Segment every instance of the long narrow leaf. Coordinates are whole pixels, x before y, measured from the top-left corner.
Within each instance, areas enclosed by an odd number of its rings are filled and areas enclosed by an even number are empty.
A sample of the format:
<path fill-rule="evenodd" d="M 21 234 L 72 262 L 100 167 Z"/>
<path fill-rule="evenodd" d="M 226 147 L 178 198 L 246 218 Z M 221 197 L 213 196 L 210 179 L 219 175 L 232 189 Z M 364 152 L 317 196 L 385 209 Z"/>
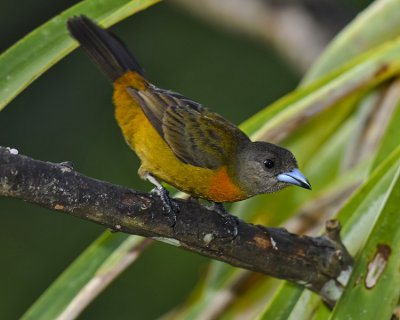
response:
<path fill-rule="evenodd" d="M 140 252 L 148 242 L 144 242 L 143 238 L 124 234 L 115 235 L 108 231 L 100 237 L 73 262 L 68 268 L 44 293 L 27 312 L 20 318 L 25 320 L 36 319 L 68 319 L 75 318 L 78 313 L 90 302 L 86 299 L 93 299 L 96 295 L 92 293 L 86 295 L 86 291 L 94 290 L 98 293 L 127 266 L 136 259 Z"/>
<path fill-rule="evenodd" d="M 400 10 L 400 2 L 397 0 L 380 0 L 374 2 L 362 13 L 345 28 L 331 43 L 311 69 L 303 79 L 301 85 L 306 85 L 316 80 L 342 65 L 346 62 L 361 54 L 386 42 L 396 39 L 400 34 L 400 20 L 397 15 Z"/>
<path fill-rule="evenodd" d="M 390 122 L 386 130 L 386 132 L 382 140 L 378 151 L 375 157 L 374 162 L 372 166 L 372 169 L 376 168 L 399 144 L 400 134 L 400 101 L 399 101 L 396 109 L 393 114 Z"/>
<path fill-rule="evenodd" d="M 85 14 L 105 27 L 108 27 L 140 10 L 144 9 L 161 0 L 85 0 L 58 15 L 33 31 L 26 36 L 0 55 L 0 111 L 19 93 L 43 73 L 75 48 L 77 47 L 77 43 L 70 37 L 66 28 L 66 20 L 71 17 L 77 15 Z"/>
<path fill-rule="evenodd" d="M 262 320 L 267 320 L 271 319 L 278 320 L 284 320 L 288 319 L 294 308 L 303 291 L 304 291 L 304 287 L 288 282 L 283 282 L 279 290 L 272 299 L 267 307 L 266 311 L 257 319 Z"/>
<path fill-rule="evenodd" d="M 331 319 L 349 319 L 362 317 L 362 319 L 390 319 L 391 316 L 400 296 L 400 279 L 399 275 L 400 261 L 400 250 L 398 250 L 398 245 L 400 241 L 400 210 L 399 206 L 400 192 L 400 165 L 398 165 L 391 184 L 385 197 L 384 206 L 381 212 L 376 212 L 379 216 L 364 248 L 359 255 L 352 275 L 348 285 L 343 295 L 330 318 Z"/>
<path fill-rule="evenodd" d="M 245 128 L 252 128 L 256 133 L 252 136 L 256 139 L 265 139 L 269 141 L 274 141 L 277 137 L 293 132 L 291 130 L 296 122 L 305 122 L 329 106 L 333 105 L 352 94 L 361 90 L 367 90 L 373 87 L 392 76 L 398 74 L 400 66 L 399 56 L 400 54 L 400 37 L 394 41 L 385 44 L 350 62 L 342 72 L 335 71 L 317 83 L 312 85 L 314 90 L 304 96 L 303 91 L 308 92 L 308 88 L 296 91 L 290 95 L 278 101 L 270 107 L 265 109 L 245 122 Z M 309 109 L 306 114 L 301 113 L 306 109 Z"/>

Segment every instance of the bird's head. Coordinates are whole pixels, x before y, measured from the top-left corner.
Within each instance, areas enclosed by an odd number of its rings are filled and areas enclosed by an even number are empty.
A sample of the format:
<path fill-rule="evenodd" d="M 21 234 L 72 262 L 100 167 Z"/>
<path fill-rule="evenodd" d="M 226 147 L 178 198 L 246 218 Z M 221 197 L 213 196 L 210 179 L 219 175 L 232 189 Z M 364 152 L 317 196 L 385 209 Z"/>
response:
<path fill-rule="evenodd" d="M 265 142 L 248 142 L 238 151 L 238 156 L 235 162 L 235 171 L 237 174 L 236 178 L 243 191 L 250 196 L 267 193 L 273 193 L 291 185 L 296 185 L 307 189 L 311 189 L 310 183 L 300 171 L 297 166 L 297 161 L 291 152 L 284 148 Z"/>

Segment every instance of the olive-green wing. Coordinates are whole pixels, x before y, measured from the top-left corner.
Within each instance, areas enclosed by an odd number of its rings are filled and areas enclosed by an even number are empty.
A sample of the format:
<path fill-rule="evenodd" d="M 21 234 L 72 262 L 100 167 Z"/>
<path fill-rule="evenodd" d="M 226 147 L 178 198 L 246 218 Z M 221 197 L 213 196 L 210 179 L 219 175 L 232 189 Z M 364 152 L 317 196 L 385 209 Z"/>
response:
<path fill-rule="evenodd" d="M 216 169 L 227 163 L 228 159 L 236 149 L 237 145 L 244 139 L 248 139 L 246 135 L 231 123 L 217 114 L 210 111 L 203 106 L 174 92 L 160 89 L 152 87 L 152 90 L 136 90 L 132 88 L 126 88 L 130 93 L 138 102 L 149 121 L 168 145 L 178 159 L 185 163 L 204 168 Z"/>

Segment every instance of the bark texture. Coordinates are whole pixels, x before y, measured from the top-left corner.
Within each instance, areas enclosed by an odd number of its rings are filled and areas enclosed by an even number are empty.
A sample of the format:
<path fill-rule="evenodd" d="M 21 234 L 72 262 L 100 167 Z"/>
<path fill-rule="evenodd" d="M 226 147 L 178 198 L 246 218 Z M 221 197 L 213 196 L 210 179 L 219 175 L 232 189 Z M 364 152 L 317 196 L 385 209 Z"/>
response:
<path fill-rule="evenodd" d="M 187 250 L 243 268 L 299 283 L 320 294 L 332 306 L 346 283 L 346 274 L 350 272 L 353 260 L 339 240 L 340 224 L 334 220 L 327 221 L 327 234 L 318 237 L 298 236 L 289 232 L 282 228 L 269 228 L 238 220 L 238 234 L 234 238 L 232 225 L 215 212 L 206 208 L 195 200 L 186 200 L 176 199 L 180 209 L 176 214 L 176 223 L 164 212 L 162 203 L 159 197 L 151 194 L 133 190 L 88 177 L 76 172 L 68 162 L 59 164 L 40 161 L 18 154 L 16 150 L 0 147 L 0 196 L 16 198 L 100 224 L 113 230 L 143 236 L 170 243 Z"/>

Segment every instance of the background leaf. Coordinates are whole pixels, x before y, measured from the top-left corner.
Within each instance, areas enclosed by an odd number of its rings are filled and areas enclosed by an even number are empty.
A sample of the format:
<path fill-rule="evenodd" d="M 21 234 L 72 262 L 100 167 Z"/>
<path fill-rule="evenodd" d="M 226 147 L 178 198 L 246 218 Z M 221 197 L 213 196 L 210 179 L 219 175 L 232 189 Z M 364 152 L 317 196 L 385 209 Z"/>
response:
<path fill-rule="evenodd" d="M 301 83 L 303 85 L 308 84 L 325 75 L 355 57 L 386 42 L 396 39 L 400 33 L 400 22 L 396 14 L 400 9 L 400 3 L 395 0 L 374 1 L 367 9 L 356 17 L 330 44 L 318 60 L 312 67 L 303 79 Z"/>
<path fill-rule="evenodd" d="M 376 212 L 378 218 L 369 236 L 365 246 L 357 257 L 357 261 L 346 291 L 338 303 L 329 319 L 348 319 L 362 315 L 363 319 L 391 318 L 394 309 L 397 304 L 400 297 L 400 279 L 398 275 L 400 264 L 400 252 L 396 248 L 400 240 L 400 232 L 398 226 L 400 222 L 400 212 L 398 201 L 400 194 L 400 163 L 397 163 L 396 170 L 392 178 L 392 182 L 385 195 L 384 204 L 380 212 Z"/>
<path fill-rule="evenodd" d="M 49 21 L 26 36 L 10 48 L 0 56 L 0 110 L 6 105 L 19 93 L 44 72 L 70 52 L 77 46 L 76 42 L 70 37 L 68 31 L 65 27 L 67 19 L 76 15 L 86 14 L 91 18 L 105 27 L 108 27 L 136 12 L 143 9 L 161 0 L 86 0 L 67 10 Z"/>

